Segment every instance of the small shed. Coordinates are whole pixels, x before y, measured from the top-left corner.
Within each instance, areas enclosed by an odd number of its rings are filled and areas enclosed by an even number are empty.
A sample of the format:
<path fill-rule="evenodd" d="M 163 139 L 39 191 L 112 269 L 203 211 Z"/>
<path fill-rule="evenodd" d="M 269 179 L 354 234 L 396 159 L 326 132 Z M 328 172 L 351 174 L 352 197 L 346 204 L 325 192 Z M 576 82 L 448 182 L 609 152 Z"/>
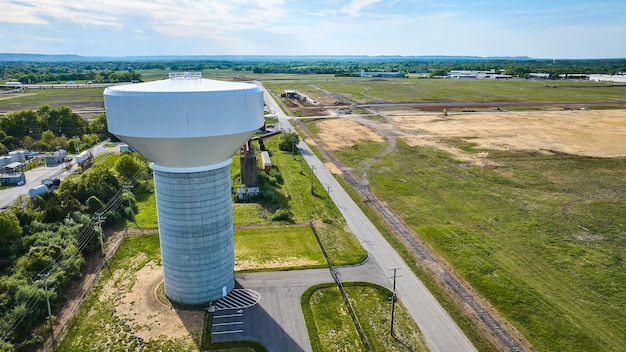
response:
<path fill-rule="evenodd" d="M 2 172 L 11 173 L 16 173 L 17 169 L 23 166 L 23 163 L 19 162 L 13 162 L 6 165 L 2 166 Z"/>
<path fill-rule="evenodd" d="M 23 173 L 10 173 L 6 174 L 2 174 L 0 177 L 0 184 L 5 185 L 21 185 L 25 184 L 26 180 L 25 174 Z"/>
<path fill-rule="evenodd" d="M 240 200 L 248 200 L 258 195 L 260 191 L 259 187 L 244 187 L 240 188 L 237 188 L 237 199 Z"/>
<path fill-rule="evenodd" d="M 271 170 L 272 166 L 271 160 L 268 152 L 267 151 L 263 151 L 261 152 L 261 156 L 263 167 L 265 172 L 269 172 Z"/>

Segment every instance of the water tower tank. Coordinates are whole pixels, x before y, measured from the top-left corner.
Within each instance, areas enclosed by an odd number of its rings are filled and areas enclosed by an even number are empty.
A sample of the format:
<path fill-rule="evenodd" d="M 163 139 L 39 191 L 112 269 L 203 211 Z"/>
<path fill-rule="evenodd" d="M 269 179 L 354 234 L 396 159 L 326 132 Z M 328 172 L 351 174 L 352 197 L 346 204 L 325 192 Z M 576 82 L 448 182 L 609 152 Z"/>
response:
<path fill-rule="evenodd" d="M 165 289 L 167 297 L 179 303 L 199 304 L 217 300 L 231 291 L 234 286 L 234 248 L 230 172 L 231 157 L 263 124 L 263 106 L 262 87 L 252 84 L 227 82 L 203 79 L 200 73 L 175 73 L 165 80 L 108 87 L 103 93 L 109 131 L 117 136 L 152 162 L 154 178 Z"/>

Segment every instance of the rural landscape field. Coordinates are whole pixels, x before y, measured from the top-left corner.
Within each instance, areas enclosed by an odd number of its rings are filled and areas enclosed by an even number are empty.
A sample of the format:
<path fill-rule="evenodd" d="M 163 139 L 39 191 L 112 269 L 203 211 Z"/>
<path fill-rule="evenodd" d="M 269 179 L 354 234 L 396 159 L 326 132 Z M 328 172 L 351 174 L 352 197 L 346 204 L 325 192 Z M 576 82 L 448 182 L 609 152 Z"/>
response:
<path fill-rule="evenodd" d="M 340 77 L 328 74 L 258 74 L 225 70 L 205 70 L 204 77 L 230 81 L 259 80 L 295 124 L 299 134 L 363 209 L 480 351 L 504 350 L 478 316 L 447 288 L 438 269 L 422 259 L 345 180 L 348 172 L 405 223 L 413 234 L 528 351 L 622 351 L 626 341 L 626 84 L 569 80 L 461 80 L 445 79 Z M 89 345 L 98 350 L 173 350 L 264 351 L 259 343 L 212 344 L 206 330 L 212 319 L 203 309 L 174 306 L 163 294 L 155 199 L 150 181 L 133 195 L 138 213 L 120 225 L 107 229 L 107 248 L 118 249 L 101 273 L 84 274 L 98 278 L 56 349 L 60 351 L 78 351 Z M 364 262 L 368 255 L 349 230 L 339 210 L 297 151 L 279 150 L 279 136 L 267 141 L 276 170 L 266 176 L 272 192 L 271 201 L 233 203 L 236 267 L 238 279 L 249 273 L 322 268 L 329 267 L 315 233 L 330 254 L 332 266 L 349 266 Z M 383 286 L 354 282 L 346 286 L 359 320 L 367 322 L 366 333 L 377 351 L 428 351 L 419 330 L 400 303 L 398 307 L 398 337 L 386 337 L 390 291 Z M 302 305 L 311 342 L 314 351 L 366 351 L 335 286 L 323 284 L 305 293 Z M 67 106 L 89 121 L 104 113 L 101 88 L 88 88 L 30 90 L 17 94 L 0 95 L 0 113 L 49 107 Z M 147 70 L 143 76 L 153 80 L 165 78 L 165 70 Z M 238 183 L 239 159 L 236 154 L 231 167 L 233 185 Z M 115 154 L 101 163 L 114 165 L 120 156 Z M 296 91 L 302 100 L 285 97 L 285 91 Z M 267 115 L 267 124 L 277 122 Z"/>
<path fill-rule="evenodd" d="M 475 82 L 453 81 L 420 83 L 387 80 L 354 83 L 267 84 L 277 91 L 295 86 L 313 101 L 350 101 L 367 106 L 350 113 L 340 112 L 332 119 L 303 120 L 320 144 L 339 158 L 345 167 L 404 219 L 418 236 L 455 268 L 456 272 L 524 335 L 535 349 L 545 351 L 582 350 L 619 351 L 626 341 L 624 270 L 625 196 L 623 178 L 626 168 L 625 109 L 598 110 L 572 102 L 604 102 L 596 106 L 624 101 L 626 87 L 596 87 L 587 82 L 549 82 L 565 88 L 547 88 L 543 82 Z M 369 103 L 412 101 L 409 93 L 442 102 L 434 107 L 377 106 Z M 313 116 L 325 115 L 316 107 L 292 104 L 292 111 L 316 110 Z M 451 100 L 467 102 L 458 106 L 444 102 Z M 440 93 L 434 97 L 427 86 Z M 500 107 L 504 101 L 511 107 Z"/>

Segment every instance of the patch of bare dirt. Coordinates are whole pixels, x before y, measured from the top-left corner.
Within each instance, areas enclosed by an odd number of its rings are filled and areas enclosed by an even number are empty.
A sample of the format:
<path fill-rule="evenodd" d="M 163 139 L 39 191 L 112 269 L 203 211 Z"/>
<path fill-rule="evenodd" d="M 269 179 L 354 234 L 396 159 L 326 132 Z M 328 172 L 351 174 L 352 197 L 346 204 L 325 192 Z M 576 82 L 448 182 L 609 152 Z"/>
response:
<path fill-rule="evenodd" d="M 329 151 L 336 151 L 345 148 L 354 146 L 360 142 L 368 140 L 381 143 L 385 141 L 385 138 L 380 134 L 354 121 L 347 119 L 328 119 L 318 123 L 320 130 L 318 137 Z"/>
<path fill-rule="evenodd" d="M 339 175 L 343 174 L 343 173 L 335 164 L 327 162 L 328 163 L 324 163 L 325 168 L 329 170 L 330 172 L 334 174 Z"/>
<path fill-rule="evenodd" d="M 254 269 L 267 268 L 286 268 L 300 266 L 317 265 L 321 263 L 319 262 L 305 258 L 289 257 L 284 258 L 276 258 L 268 260 L 256 260 L 252 259 L 248 260 L 235 260 L 235 270 L 237 271 Z"/>
<path fill-rule="evenodd" d="M 392 117 L 395 125 L 405 132 L 407 143 L 415 145 L 437 145 L 443 148 L 440 139 L 457 137 L 464 138 L 472 137 L 471 141 L 486 149 L 507 150 L 553 150 L 572 154 L 605 157 L 625 156 L 626 150 L 626 110 L 606 110 L 600 111 L 523 112 L 461 114 L 452 114 L 447 117 L 428 115 L 409 115 Z"/>
<path fill-rule="evenodd" d="M 388 109 L 384 113 L 392 123 L 376 129 L 345 119 L 330 119 L 319 123 L 320 131 L 318 137 L 327 148 L 332 151 L 350 147 L 363 140 L 383 141 L 385 137 L 396 137 L 404 139 L 409 145 L 431 146 L 451 153 L 462 161 L 484 166 L 496 166 L 493 162 L 488 160 L 488 153 L 468 153 L 451 145 L 448 140 L 452 138 L 464 138 L 486 149 L 505 150 L 528 150 L 557 151 L 571 154 L 606 157 L 626 156 L 626 110 L 576 111 L 509 112 L 450 114 L 446 117 L 441 114 L 416 113 L 408 109 Z M 384 136 L 379 131 L 389 135 Z"/>
<path fill-rule="evenodd" d="M 163 304 L 158 299 L 156 295 L 157 288 L 163 280 L 162 268 L 154 262 L 150 262 L 133 274 L 132 285 L 128 291 L 124 291 L 128 278 L 123 279 L 116 284 L 112 280 L 103 290 L 101 298 L 116 297 L 116 303 L 115 310 L 118 317 L 134 327 L 134 335 L 146 340 L 155 339 L 163 335 L 173 339 L 191 336 L 198 336 L 203 325 L 204 311 L 177 310 Z"/>

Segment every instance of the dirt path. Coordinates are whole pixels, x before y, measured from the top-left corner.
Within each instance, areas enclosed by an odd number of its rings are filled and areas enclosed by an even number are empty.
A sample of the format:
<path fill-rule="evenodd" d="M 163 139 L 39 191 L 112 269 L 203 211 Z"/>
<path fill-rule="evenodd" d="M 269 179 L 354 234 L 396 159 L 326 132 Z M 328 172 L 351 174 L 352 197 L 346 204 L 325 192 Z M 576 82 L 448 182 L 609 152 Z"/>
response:
<path fill-rule="evenodd" d="M 54 338 L 56 344 L 61 340 L 65 334 L 69 323 L 92 286 L 94 285 L 99 274 L 106 269 L 106 265 L 119 246 L 126 235 L 130 233 L 141 233 L 140 230 L 132 229 L 129 233 L 128 228 L 124 230 L 112 231 L 105 234 L 106 241 L 105 248 L 106 257 L 102 256 L 101 252 L 97 251 L 85 257 L 85 265 L 81 271 L 82 279 L 72 281 L 71 285 L 67 288 L 66 293 L 61 300 L 58 301 L 53 309 L 53 313 L 56 317 L 53 324 Z M 37 351 L 46 351 L 51 350 L 52 339 L 50 339 Z"/>

